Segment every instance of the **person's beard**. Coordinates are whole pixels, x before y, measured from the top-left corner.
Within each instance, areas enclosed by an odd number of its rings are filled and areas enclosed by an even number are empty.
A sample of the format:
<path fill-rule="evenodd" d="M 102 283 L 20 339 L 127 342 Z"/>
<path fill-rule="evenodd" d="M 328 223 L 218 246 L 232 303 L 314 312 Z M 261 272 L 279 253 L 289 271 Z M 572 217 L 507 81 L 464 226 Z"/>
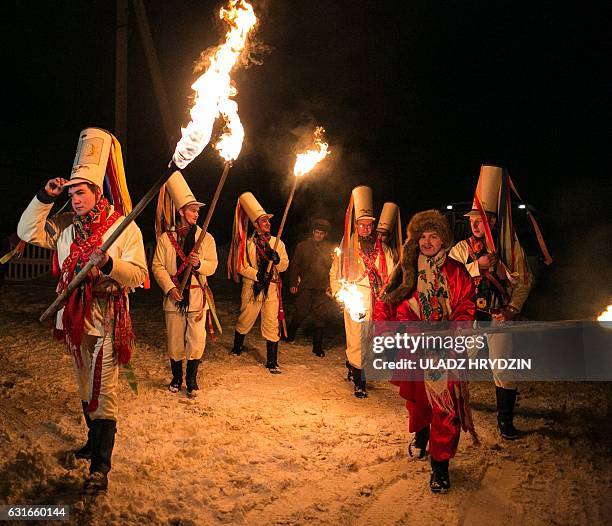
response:
<path fill-rule="evenodd" d="M 372 254 L 375 248 L 376 240 L 375 235 L 371 234 L 367 236 L 359 237 L 360 246 L 362 251 L 368 256 Z"/>

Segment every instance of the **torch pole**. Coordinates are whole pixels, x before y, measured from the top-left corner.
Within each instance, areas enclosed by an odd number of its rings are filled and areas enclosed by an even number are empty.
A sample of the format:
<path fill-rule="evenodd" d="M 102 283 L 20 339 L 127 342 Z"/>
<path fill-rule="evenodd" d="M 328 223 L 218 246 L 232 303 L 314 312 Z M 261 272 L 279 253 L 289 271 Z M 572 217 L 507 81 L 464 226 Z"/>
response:
<path fill-rule="evenodd" d="M 229 170 L 231 166 L 231 162 L 227 161 L 225 163 L 223 171 L 210 206 L 207 213 L 202 229 L 194 246 L 193 252 L 197 253 L 204 239 L 222 189 L 226 180 Z M 186 269 L 179 288 L 179 292 L 181 295 L 191 275 L 192 267 L 190 263 Z"/>
<path fill-rule="evenodd" d="M 294 175 L 294 181 L 292 189 L 285 208 L 277 234 L 275 240 L 273 247 L 273 251 L 276 251 L 280 238 L 282 234 L 288 213 L 290 207 L 297 187 L 298 177 Z M 271 271 L 273 263 L 272 261 L 269 261 L 267 269 L 267 274 Z"/>
<path fill-rule="evenodd" d="M 173 161 L 170 161 L 165 171 L 117 228 L 112 233 L 100 247 L 102 251 L 106 252 L 123 232 L 142 212 L 153 198 L 156 196 L 160 189 L 178 168 Z M 74 290 L 85 278 L 95 264 L 88 262 L 85 266 L 72 280 L 61 294 L 56 299 L 43 313 L 38 320 L 42 322 L 59 310 L 63 305 L 65 301 Z"/>

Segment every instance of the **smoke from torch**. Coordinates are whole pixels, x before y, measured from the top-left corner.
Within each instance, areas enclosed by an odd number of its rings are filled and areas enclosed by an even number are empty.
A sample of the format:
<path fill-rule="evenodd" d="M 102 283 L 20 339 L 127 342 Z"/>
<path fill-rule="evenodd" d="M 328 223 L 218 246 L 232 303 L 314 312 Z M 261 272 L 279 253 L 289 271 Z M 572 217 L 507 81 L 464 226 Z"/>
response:
<path fill-rule="evenodd" d="M 225 38 L 225 42 L 217 47 L 209 58 L 210 63 L 208 69 L 193 83 L 192 88 L 195 92 L 195 102 L 190 111 L 191 121 L 182 131 L 182 136 L 177 145 L 173 157 L 174 163 L 181 169 L 187 166 L 195 157 L 199 155 L 210 141 L 215 119 L 220 115 L 224 118 L 227 130 L 217 143 L 216 148 L 227 163 L 236 159 L 241 149 L 244 131 L 238 115 L 237 103 L 231 99 L 238 93 L 231 82 L 230 74 L 245 47 L 249 33 L 257 22 L 252 6 L 244 0 L 230 0 L 227 8 L 221 8 L 219 15 L 230 27 Z"/>

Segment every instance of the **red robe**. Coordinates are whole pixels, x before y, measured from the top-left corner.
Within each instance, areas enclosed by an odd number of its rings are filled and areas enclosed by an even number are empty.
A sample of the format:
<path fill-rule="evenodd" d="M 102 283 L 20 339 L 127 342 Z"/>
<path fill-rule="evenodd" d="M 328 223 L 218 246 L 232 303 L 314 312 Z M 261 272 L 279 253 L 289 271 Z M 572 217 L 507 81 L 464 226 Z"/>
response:
<path fill-rule="evenodd" d="M 436 405 L 432 406 L 427 395 L 424 381 L 391 381 L 400 387 L 399 393 L 405 400 L 410 417 L 409 422 L 409 432 L 416 432 L 431 424 L 429 447 L 430 455 L 437 461 L 447 460 L 453 457 L 457 448 L 460 430 L 474 432 L 469 409 L 469 395 L 466 383 L 454 378 L 449 378 L 448 385 L 455 410 L 451 415 Z M 476 309 L 474 301 L 475 294 L 472 280 L 466 271 L 464 266 L 448 256 L 440 269 L 446 276 L 450 307 L 449 321 L 469 321 L 474 319 Z M 408 302 L 410 298 L 419 299 L 416 286 L 410 297 L 397 304 L 390 304 L 377 300 L 374 311 L 374 320 L 378 322 L 385 321 L 419 321 L 423 319 L 413 311 Z"/>

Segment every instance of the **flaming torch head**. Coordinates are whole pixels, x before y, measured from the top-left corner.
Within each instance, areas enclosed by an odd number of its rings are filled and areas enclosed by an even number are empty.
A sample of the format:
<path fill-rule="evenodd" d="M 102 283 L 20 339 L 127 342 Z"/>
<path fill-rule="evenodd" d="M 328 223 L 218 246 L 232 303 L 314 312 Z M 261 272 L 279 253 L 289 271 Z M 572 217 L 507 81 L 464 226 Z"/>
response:
<path fill-rule="evenodd" d="M 311 171 L 314 167 L 330 153 L 328 150 L 328 144 L 323 141 L 323 135 L 325 131 L 323 127 L 316 127 L 313 138 L 314 140 L 314 147 L 311 149 L 305 152 L 297 154 L 293 172 L 296 177 L 300 177 Z"/>
<path fill-rule="evenodd" d="M 607 306 L 606 310 L 601 313 L 597 318 L 597 320 L 601 326 L 607 329 L 612 329 L 612 304 Z"/>
<path fill-rule="evenodd" d="M 210 141 L 215 120 L 220 114 L 225 119 L 226 131 L 215 147 L 226 161 L 234 160 L 239 154 L 244 135 L 244 131 L 238 116 L 237 105 L 231 98 L 237 94 L 231 83 L 230 75 L 246 45 L 249 33 L 257 22 L 252 6 L 245 0 L 229 0 L 228 7 L 220 9 L 220 17 L 229 27 L 224 43 L 215 48 L 208 57 L 209 65 L 205 71 L 192 85 L 195 92 L 195 102 L 190 111 L 191 121 L 182 131 L 182 136 L 178 143 L 173 156 L 174 163 L 181 169 L 186 167 L 206 146 Z"/>
<path fill-rule="evenodd" d="M 360 323 L 364 322 L 366 317 L 366 309 L 363 296 L 354 283 L 347 283 L 346 281 L 342 281 L 340 290 L 336 293 L 336 300 L 345 305 L 344 306 L 353 321 Z"/>

